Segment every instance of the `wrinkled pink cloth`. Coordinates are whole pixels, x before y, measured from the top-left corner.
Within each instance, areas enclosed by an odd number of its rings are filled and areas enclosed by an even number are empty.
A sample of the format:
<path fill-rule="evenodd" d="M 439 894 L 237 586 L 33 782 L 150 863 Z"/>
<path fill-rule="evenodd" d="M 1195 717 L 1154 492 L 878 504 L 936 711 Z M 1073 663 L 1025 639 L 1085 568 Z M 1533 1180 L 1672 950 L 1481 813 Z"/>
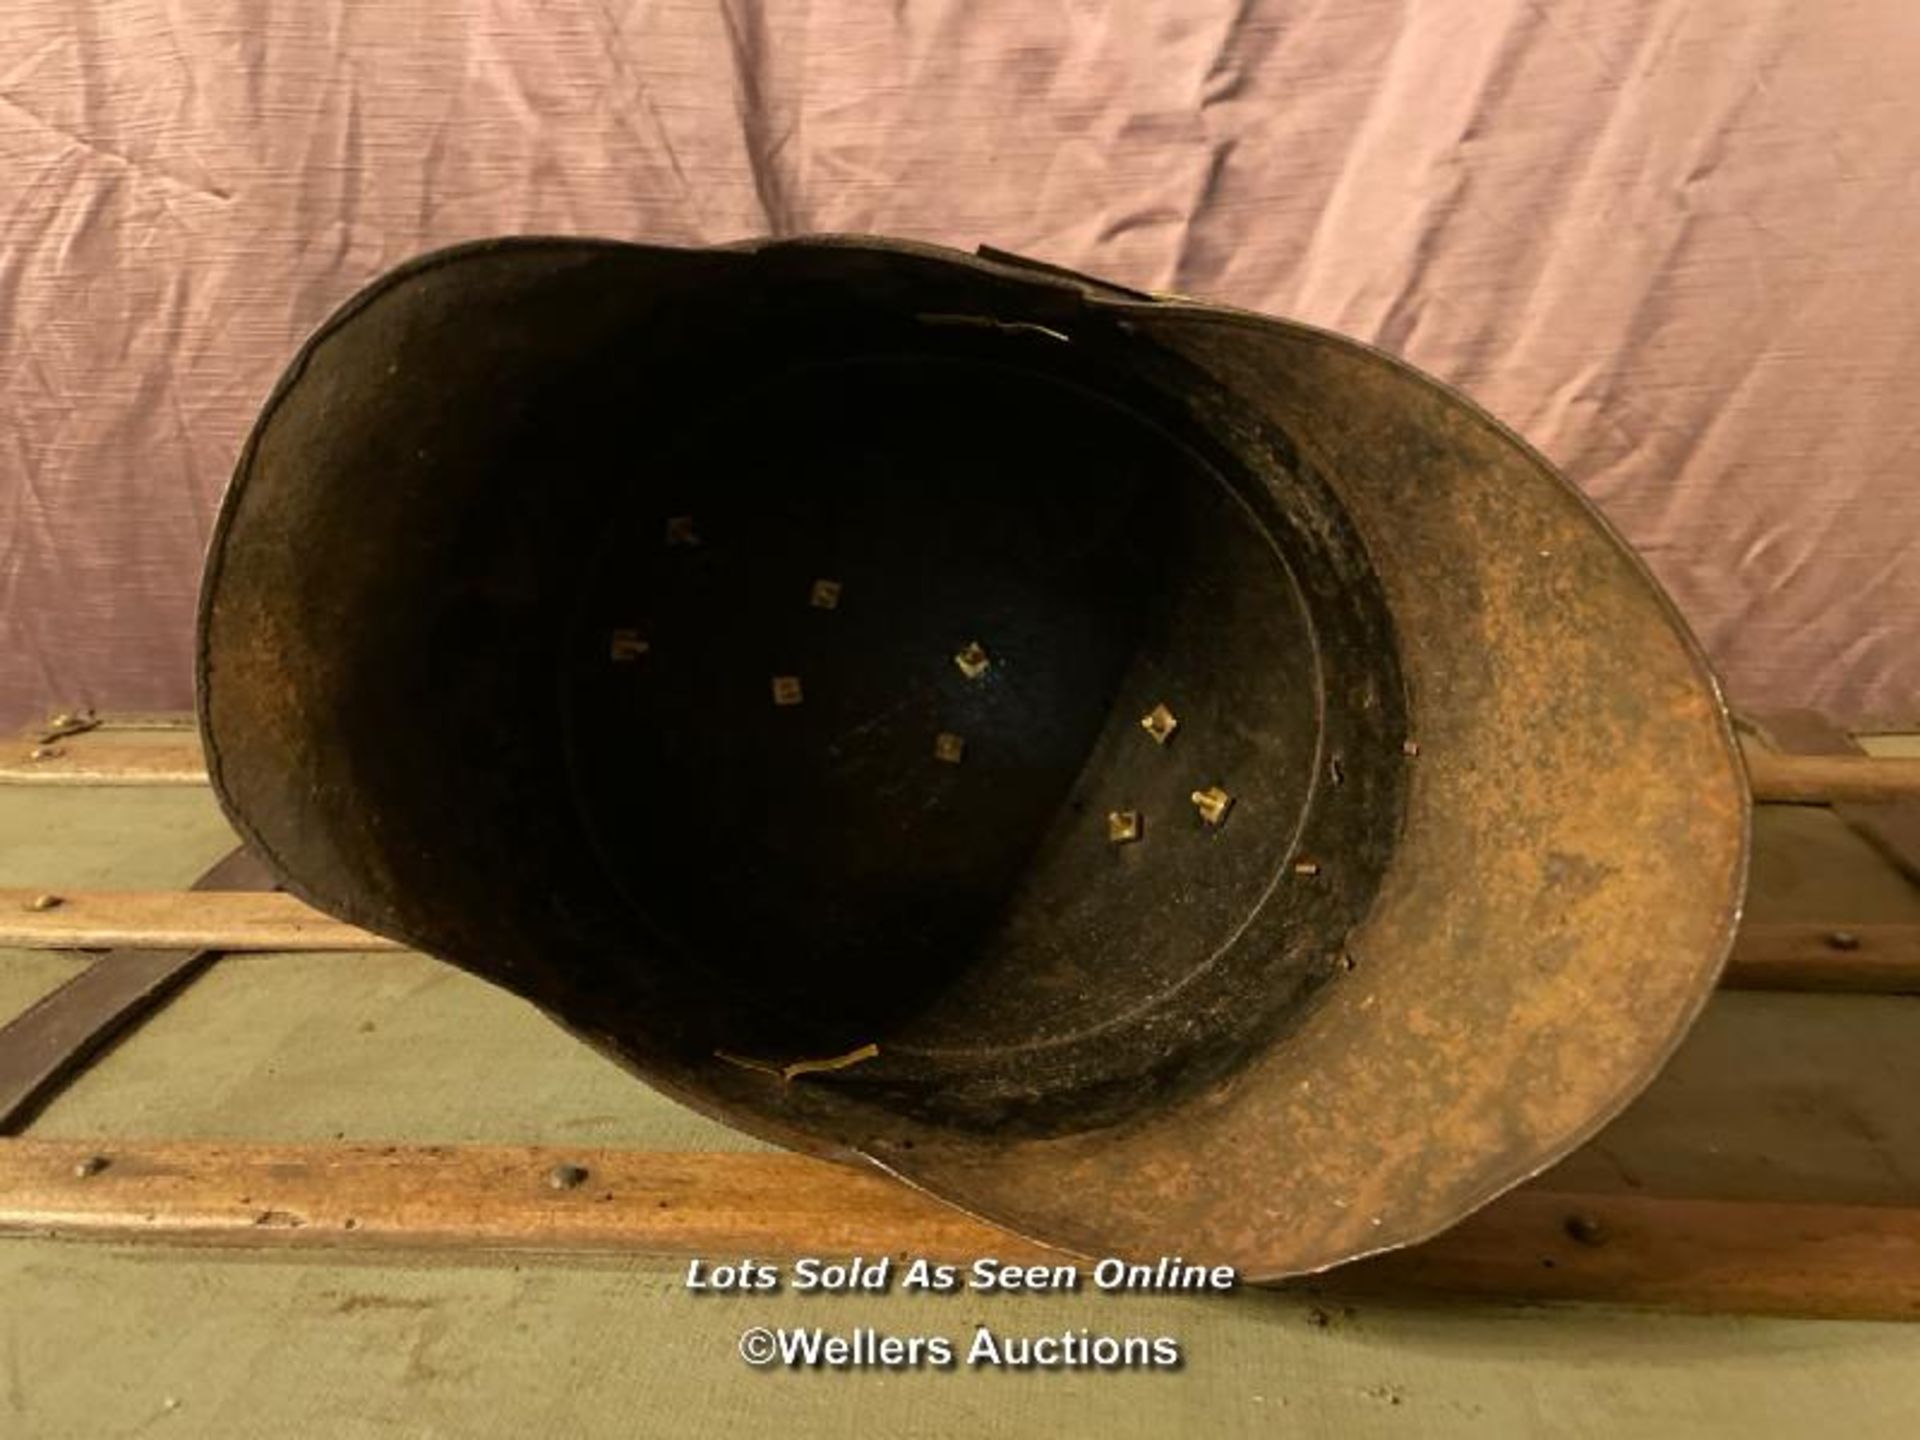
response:
<path fill-rule="evenodd" d="M 1465 388 L 1559 462 L 1639 548 L 1694 625 L 1740 703 L 1821 706 L 1843 717 L 1920 711 L 1920 7 L 1911 0 L 1180 0 L 1113 6 L 1009 0 L 873 3 L 566 0 L 12 0 L 0 29 L 0 719 L 62 706 L 175 707 L 190 703 L 190 637 L 198 568 L 216 500 L 254 413 L 302 335 L 371 276 L 423 249 L 498 232 L 571 232 L 689 243 L 812 231 L 866 231 L 1010 249 L 1123 280 L 1298 317 L 1375 341 Z"/>

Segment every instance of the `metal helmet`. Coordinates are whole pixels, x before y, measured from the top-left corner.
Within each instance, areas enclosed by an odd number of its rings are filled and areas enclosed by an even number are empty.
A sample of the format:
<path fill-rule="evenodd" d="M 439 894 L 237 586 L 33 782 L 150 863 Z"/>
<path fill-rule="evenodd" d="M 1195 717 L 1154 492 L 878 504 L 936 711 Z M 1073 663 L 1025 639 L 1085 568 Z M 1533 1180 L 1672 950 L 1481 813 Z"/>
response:
<path fill-rule="evenodd" d="M 1623 1107 L 1664 1062 L 1716 983 L 1743 891 L 1746 787 L 1715 682 L 1665 596 L 1589 505 L 1536 453 L 1457 393 L 1372 348 L 1301 324 L 1127 289 L 1020 260 L 868 238 L 830 237 L 707 249 L 511 238 L 426 256 L 372 284 L 311 338 L 265 407 L 224 502 L 205 574 L 198 647 L 200 715 L 215 789 L 239 830 L 295 894 L 505 986 L 678 1100 L 780 1144 L 884 1169 L 965 1210 L 1071 1252 L 1193 1258 L 1276 1279 L 1424 1238 L 1562 1156 Z"/>

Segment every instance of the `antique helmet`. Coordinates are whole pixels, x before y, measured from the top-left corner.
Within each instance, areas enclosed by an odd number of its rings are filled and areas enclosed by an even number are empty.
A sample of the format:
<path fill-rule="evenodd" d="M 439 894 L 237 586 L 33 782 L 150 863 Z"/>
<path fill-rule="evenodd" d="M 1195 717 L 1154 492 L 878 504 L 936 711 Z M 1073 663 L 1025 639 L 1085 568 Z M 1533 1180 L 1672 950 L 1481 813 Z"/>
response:
<path fill-rule="evenodd" d="M 693 249 L 530 237 L 476 243 L 410 262 L 357 295 L 307 343 L 267 403 L 227 493 L 206 567 L 197 650 L 201 724 L 215 789 L 235 825 L 291 892 L 507 987 L 662 1091 L 762 1138 L 881 1169 L 1020 1234 L 1083 1254 L 1182 1255 L 1277 1279 L 1425 1238 L 1562 1156 L 1622 1108 L 1670 1054 L 1715 984 L 1740 906 L 1747 844 L 1747 790 L 1716 683 L 1666 597 L 1596 513 L 1542 458 L 1459 394 L 1368 346 L 1296 323 L 1114 285 L 1020 259 L 859 236 Z"/>

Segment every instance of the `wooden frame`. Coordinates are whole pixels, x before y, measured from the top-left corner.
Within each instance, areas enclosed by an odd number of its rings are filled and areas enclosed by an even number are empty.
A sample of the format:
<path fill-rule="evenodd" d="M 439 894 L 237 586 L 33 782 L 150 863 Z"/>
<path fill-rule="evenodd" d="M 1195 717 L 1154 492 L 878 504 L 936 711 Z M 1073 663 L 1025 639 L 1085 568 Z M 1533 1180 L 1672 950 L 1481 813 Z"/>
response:
<path fill-rule="evenodd" d="M 269 951 L 376 951 L 402 948 L 398 943 L 333 918 L 282 892 L 206 891 L 64 891 L 56 893 L 0 887 L 0 946 L 42 949 L 200 949 L 234 953 Z"/>
<path fill-rule="evenodd" d="M 52 897 L 29 889 L 0 888 L 0 946 L 41 949 L 197 949 L 224 952 L 369 952 L 403 948 L 395 942 L 328 916 L 283 893 L 70 891 Z M 1884 924 L 1849 927 L 1747 924 L 1737 935 L 1723 983 L 1732 988 L 1895 993 L 1920 993 L 1920 925 Z M 33 908 L 46 897 L 60 902 L 47 908 Z"/>
<path fill-rule="evenodd" d="M 0 1140 L 0 1233 L 250 1247 L 510 1251 L 775 1258 L 799 1255 L 903 1255 L 964 1262 L 981 1256 L 1023 1262 L 1062 1258 L 879 1175 L 794 1155 L 646 1152 L 518 1146 L 241 1145 L 206 1142 L 141 1142 L 98 1147 L 80 1141 Z M 1920 1319 L 1920 1208 L 1734 1202 L 1521 1190 L 1502 1197 L 1435 1239 L 1301 1284 L 1342 1293 L 1398 1293 L 1613 1302 L 1683 1310 L 1889 1319 Z"/>
<path fill-rule="evenodd" d="M 39 734 L 22 737 L 0 755 L 0 783 L 82 785 L 199 785 L 207 783 L 205 760 L 197 733 L 186 724 L 137 742 L 117 723 L 108 719 L 80 732 L 43 739 Z M 1769 803 L 1885 802 L 1920 799 L 1920 758 L 1887 758 L 1856 754 L 1796 754 L 1773 749 L 1751 737 L 1743 737 L 1742 748 L 1756 802 Z M 155 732 L 163 727 L 144 721 L 137 729 Z"/>
<path fill-rule="evenodd" d="M 516 1146 L 290 1145 L 147 1141 L 98 1144 L 30 1138 L 0 1139 L 0 1234 L 207 1244 L 715 1255 L 910 1254 L 945 1259 L 1045 1257 L 1052 1253 L 952 1210 L 884 1176 L 791 1155 L 679 1153 Z M 1546 1300 L 1597 1300 L 1686 1310 L 1920 1319 L 1920 1207 L 1763 1203 L 1608 1193 L 1570 1194 L 1523 1186 L 1428 1243 L 1346 1267 L 1311 1284 L 1339 1293 L 1420 1293 Z M 394 945 L 275 893 L 74 891 L 55 895 L 0 889 L 0 945 L 216 951 L 378 951 Z M 1761 988 L 1920 993 L 1920 925 L 1748 925 L 1737 939 L 1726 983 Z M 47 742 L 26 742 L 0 765 L 0 784 L 204 784 L 196 740 L 185 730 L 131 740 L 109 724 Z M 1805 766 L 1748 742 L 1757 796 L 1906 805 L 1920 792 L 1920 763 L 1825 755 Z"/>

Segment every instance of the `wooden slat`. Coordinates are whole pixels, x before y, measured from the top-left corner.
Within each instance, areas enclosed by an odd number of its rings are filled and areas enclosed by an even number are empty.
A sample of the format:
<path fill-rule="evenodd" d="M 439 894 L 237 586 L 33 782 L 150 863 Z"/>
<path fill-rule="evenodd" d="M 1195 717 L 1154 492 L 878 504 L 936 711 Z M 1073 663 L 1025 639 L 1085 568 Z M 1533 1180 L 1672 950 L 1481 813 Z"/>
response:
<path fill-rule="evenodd" d="M 1753 796 L 1757 802 L 1820 804 L 1839 802 L 1886 802 L 1920 798 L 1920 759 L 1850 755 L 1794 755 L 1778 753 L 1750 744 L 1744 748 Z"/>
<path fill-rule="evenodd" d="M 0 888 L 0 945 L 34 948 L 202 949 L 227 952 L 278 951 L 300 952 L 398 949 L 396 943 L 331 918 L 289 895 L 206 892 L 67 892 L 53 909 L 33 910 L 36 891 Z M 1920 994 L 1920 925 L 1896 924 L 1849 926 L 1798 924 L 1749 924 L 1737 934 L 1724 982 L 1731 988 Z"/>
<path fill-rule="evenodd" d="M 253 1246 L 617 1252 L 665 1256 L 922 1255 L 945 1260 L 1049 1258 L 1048 1252 L 879 1176 L 792 1155 L 631 1152 L 518 1146 L 241 1145 L 212 1142 L 142 1142 L 96 1148 L 80 1141 L 0 1141 L 0 1234 Z M 1320 1288 L 1624 1303 L 1700 1311 L 1920 1319 L 1920 1209 L 1732 1202 L 1522 1191 L 1496 1201 L 1455 1229 L 1415 1249 L 1360 1263 L 1314 1281 Z M 555 1189 L 548 1177 L 562 1165 L 582 1166 L 587 1177 L 573 1189 Z"/>
<path fill-rule="evenodd" d="M 207 783 L 205 763 L 197 735 L 189 729 L 134 741 L 125 729 L 106 726 L 44 744 L 27 737 L 17 739 L 0 757 L 0 783 L 193 785 Z M 1791 803 L 1870 802 L 1920 797 L 1920 759 L 1855 755 L 1786 755 L 1747 741 L 1744 748 L 1756 801 Z"/>
<path fill-rule="evenodd" d="M 1637 1195 L 1570 1195 L 1527 1189 L 1502 1197 L 1432 1242 L 1333 1273 L 1333 1288 L 1563 1301 L 1592 1301 L 1701 1312 L 1920 1321 L 1920 1208 L 1656 1198 Z"/>
<path fill-rule="evenodd" d="M 16 1133 L 46 1103 L 102 1053 L 188 985 L 218 957 L 207 950 L 123 949 L 110 951 L 0 1026 L 0 1134 Z M 195 883 L 194 890 L 271 889 L 273 881 L 256 857 L 238 848 L 206 870 Z"/>
<path fill-rule="evenodd" d="M 1909 879 L 1920 885 L 1920 798 L 1909 796 L 1891 801 L 1840 801 L 1832 805 L 1834 815 L 1871 843 Z M 1863 756 L 1867 753 L 1855 737 L 1818 712 L 1806 710 L 1772 712 L 1755 718 L 1755 725 L 1773 750 L 1799 756 Z"/>
<path fill-rule="evenodd" d="M 523 1146 L 252 1145 L 199 1142 L 143 1142 L 122 1146 L 22 1139 L 0 1141 L 0 1233 L 278 1245 L 629 1251 L 656 1254 L 885 1253 L 908 1249 L 945 1259 L 987 1255 L 1040 1256 L 1048 1252 L 949 1209 L 885 1177 L 794 1155 L 576 1150 Z M 571 1190 L 556 1190 L 548 1177 L 561 1164 L 585 1167 L 586 1179 Z M 81 1173 L 96 1152 L 108 1162 L 96 1175 Z"/>
<path fill-rule="evenodd" d="M 198 736 L 191 730 L 152 735 L 142 739 L 128 738 L 127 732 L 102 728 L 43 742 L 27 737 L 17 738 L 0 752 L 0 784 L 119 785 L 206 785 L 208 777 Z"/>
<path fill-rule="evenodd" d="M 149 731 L 192 732 L 196 724 L 195 714 L 190 710 L 160 711 L 128 711 L 115 709 L 102 713 L 93 711 L 91 717 L 96 720 L 98 729 L 106 731 Z"/>
<path fill-rule="evenodd" d="M 45 896 L 30 889 L 0 888 L 0 945 L 28 948 L 256 951 L 352 951 L 398 949 L 397 943 L 324 915 L 294 897 L 280 893 L 75 891 L 59 893 L 52 908 L 34 908 Z"/>
<path fill-rule="evenodd" d="M 1920 925 L 1895 923 L 1844 926 L 1803 924 L 1747 924 L 1738 932 L 1723 982 L 1728 988 L 1745 989 L 1901 994 L 1920 994 Z"/>

